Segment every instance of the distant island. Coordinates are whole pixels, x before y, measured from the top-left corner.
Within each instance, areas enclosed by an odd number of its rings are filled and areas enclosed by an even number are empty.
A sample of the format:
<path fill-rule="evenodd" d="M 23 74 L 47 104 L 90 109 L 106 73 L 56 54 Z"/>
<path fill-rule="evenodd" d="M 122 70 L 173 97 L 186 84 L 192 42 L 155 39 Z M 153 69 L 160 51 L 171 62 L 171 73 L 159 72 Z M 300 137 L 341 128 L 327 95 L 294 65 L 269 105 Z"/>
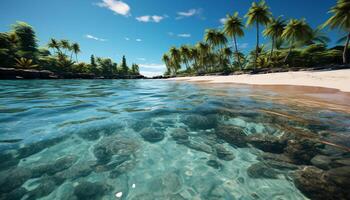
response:
<path fill-rule="evenodd" d="M 349 54 L 350 28 L 350 14 L 349 2 L 346 0 L 338 0 L 335 6 L 331 8 L 329 12 L 333 15 L 323 24 L 316 29 L 312 29 L 305 19 L 286 19 L 282 16 L 274 17 L 265 1 L 253 2 L 250 8 L 244 17 L 246 20 L 246 24 L 236 11 L 233 15 L 229 15 L 222 20 L 224 25 L 222 29 L 209 29 L 205 31 L 204 40 L 192 46 L 188 45 L 183 45 L 179 48 L 175 47 L 171 47 L 169 51 L 163 55 L 162 59 L 166 66 L 167 70 L 164 75 L 169 76 L 221 75 L 251 73 L 260 73 L 279 72 L 330 68 L 331 69 L 340 69 L 349 68 Z M 244 36 L 246 27 L 255 27 L 257 31 L 256 34 L 256 45 L 255 49 L 245 55 L 239 48 L 238 39 Z M 327 45 L 330 41 L 326 33 L 322 31 L 327 28 L 332 29 L 338 29 L 344 36 L 336 43 L 345 43 L 345 46 L 335 46 L 329 49 Z M 270 44 L 261 45 L 260 40 L 261 29 L 264 36 L 270 39 Z M 229 41 L 232 40 L 232 46 Z"/>
<path fill-rule="evenodd" d="M 123 56 L 121 63 L 118 64 L 109 58 L 96 57 L 91 54 L 90 63 L 83 62 L 79 62 L 78 55 L 81 51 L 79 44 L 71 42 L 66 39 L 59 40 L 51 38 L 47 45 L 43 47 L 38 47 L 38 42 L 35 31 L 32 26 L 24 22 L 18 22 L 12 26 L 12 31 L 0 33 L 0 79 L 71 79 L 97 79 L 132 79 L 145 78 L 140 74 L 138 65 L 133 63 L 130 68 L 127 64 L 125 56 Z"/>

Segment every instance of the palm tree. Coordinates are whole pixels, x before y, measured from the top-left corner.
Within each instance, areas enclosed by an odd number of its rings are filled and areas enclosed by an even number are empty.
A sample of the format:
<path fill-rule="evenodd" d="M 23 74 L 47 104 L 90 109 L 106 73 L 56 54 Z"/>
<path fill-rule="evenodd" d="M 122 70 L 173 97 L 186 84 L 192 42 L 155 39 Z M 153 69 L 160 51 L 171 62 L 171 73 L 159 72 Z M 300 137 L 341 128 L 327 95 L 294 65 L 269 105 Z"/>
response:
<path fill-rule="evenodd" d="M 243 27 L 244 27 L 242 20 L 238 15 L 238 12 L 235 12 L 233 16 L 229 15 L 227 15 L 224 26 L 224 31 L 226 35 L 232 38 L 235 46 L 235 54 L 238 55 L 238 47 L 236 37 L 243 37 L 244 35 Z M 242 69 L 240 59 L 237 60 L 240 68 Z"/>
<path fill-rule="evenodd" d="M 224 34 L 223 32 L 213 29 L 209 29 L 207 30 L 206 30 L 204 39 L 210 46 L 213 50 L 216 46 L 221 46 L 226 44 L 227 43 L 227 39 Z"/>
<path fill-rule="evenodd" d="M 200 58 L 199 52 L 197 48 L 195 47 L 191 47 L 190 50 L 190 55 L 192 60 L 194 61 L 193 66 L 194 69 L 198 70 L 198 62 Z"/>
<path fill-rule="evenodd" d="M 273 54 L 273 51 L 275 47 L 276 40 L 281 37 L 281 36 L 286 25 L 285 23 L 285 19 L 284 21 L 281 16 L 276 19 L 273 19 L 272 17 L 271 21 L 266 28 L 263 33 L 264 35 L 270 37 L 272 42 L 271 50 L 269 60 L 270 60 Z"/>
<path fill-rule="evenodd" d="M 71 50 L 71 46 L 68 40 L 60 40 L 59 45 L 61 47 L 64 49 L 65 49 L 65 53 L 68 51 L 66 50 L 70 51 Z"/>
<path fill-rule="evenodd" d="M 338 0 L 336 5 L 331 8 L 329 12 L 333 14 L 324 24 L 323 27 L 327 27 L 327 26 L 332 29 L 338 28 L 343 31 L 347 34 L 347 38 L 344 46 L 343 55 L 343 63 L 345 64 L 349 63 L 348 56 L 348 51 L 350 39 L 350 1 L 348 0 Z"/>
<path fill-rule="evenodd" d="M 206 55 L 207 57 L 210 51 L 210 46 L 206 43 L 200 42 L 196 44 L 196 48 L 198 49 L 200 61 L 200 66 L 205 68 L 204 69 L 206 72 L 207 70 L 207 64 L 205 63 L 206 57 Z"/>
<path fill-rule="evenodd" d="M 61 53 L 60 46 L 59 42 L 55 39 L 53 38 L 51 38 L 48 44 L 48 47 L 53 49 L 57 50 L 57 52 Z"/>
<path fill-rule="evenodd" d="M 183 45 L 180 47 L 180 51 L 182 60 L 185 64 L 187 69 L 189 69 L 189 61 L 191 58 L 191 52 L 188 46 L 184 45 Z"/>
<path fill-rule="evenodd" d="M 312 34 L 310 40 L 305 43 L 308 44 L 315 44 L 317 43 L 325 45 L 330 42 L 330 38 L 328 37 L 326 33 L 322 32 L 320 28 L 315 28 L 317 29 L 312 30 Z"/>
<path fill-rule="evenodd" d="M 174 70 L 175 76 L 176 74 L 177 70 L 181 68 L 180 64 L 181 60 L 181 55 L 180 50 L 175 47 L 172 47 L 170 50 L 170 54 L 171 58 L 170 61 L 172 64 L 172 66 Z"/>
<path fill-rule="evenodd" d="M 289 51 L 286 57 L 284 62 L 286 62 L 292 50 L 297 42 L 304 43 L 304 42 L 309 40 L 312 36 L 312 32 L 313 32 L 312 28 L 308 25 L 304 19 L 300 20 L 295 19 L 291 19 L 287 25 L 286 26 L 282 34 L 282 38 L 288 41 L 289 41 L 290 45 Z"/>
<path fill-rule="evenodd" d="M 73 43 L 71 47 L 72 51 L 72 53 L 73 51 L 76 57 L 76 62 L 78 62 L 78 59 L 77 54 L 81 52 L 80 47 L 78 43 Z"/>
<path fill-rule="evenodd" d="M 260 1 L 259 3 L 253 2 L 248 12 L 245 16 L 247 19 L 247 26 L 253 26 L 254 24 L 256 25 L 257 33 L 256 39 L 257 39 L 255 55 L 255 69 L 257 66 L 257 59 L 259 55 L 259 25 L 267 25 L 270 21 L 271 15 L 272 15 L 270 11 L 269 12 L 269 8 L 266 4 L 265 1 Z"/>
<path fill-rule="evenodd" d="M 162 57 L 162 60 L 165 64 L 168 72 L 171 72 L 171 69 L 170 58 L 168 54 L 164 54 Z"/>

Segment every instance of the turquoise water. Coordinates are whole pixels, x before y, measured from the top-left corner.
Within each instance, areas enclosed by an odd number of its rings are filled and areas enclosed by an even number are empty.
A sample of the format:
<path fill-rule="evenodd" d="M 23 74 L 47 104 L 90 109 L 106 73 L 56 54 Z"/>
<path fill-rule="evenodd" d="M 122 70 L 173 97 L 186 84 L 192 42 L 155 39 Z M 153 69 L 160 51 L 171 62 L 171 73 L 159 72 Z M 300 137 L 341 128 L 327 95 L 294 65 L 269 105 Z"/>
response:
<path fill-rule="evenodd" d="M 234 127 L 247 135 L 262 134 L 278 136 L 283 135 L 285 126 L 311 131 L 315 133 L 330 131 L 344 138 L 349 130 L 349 114 L 323 109 L 305 107 L 301 105 L 293 106 L 283 105 L 271 100 L 279 94 L 246 86 L 199 85 L 156 80 L 131 80 L 127 81 L 99 80 L 64 80 L 54 81 L 37 80 L 33 81 L 0 81 L 0 92 L 0 185 L 9 180 L 1 190 L 2 198 L 14 191 L 18 196 L 11 196 L 12 199 L 244 199 L 307 199 L 294 185 L 289 175 L 290 169 L 280 170 L 273 177 L 269 175 L 249 173 L 249 168 L 258 162 L 261 151 L 249 145 L 228 142 L 217 134 L 226 127 Z M 296 119 L 261 111 L 260 109 L 291 114 Z M 334 135 L 327 140 L 348 145 L 348 140 L 340 139 Z M 7 176 L 12 173 L 16 174 L 10 180 Z"/>

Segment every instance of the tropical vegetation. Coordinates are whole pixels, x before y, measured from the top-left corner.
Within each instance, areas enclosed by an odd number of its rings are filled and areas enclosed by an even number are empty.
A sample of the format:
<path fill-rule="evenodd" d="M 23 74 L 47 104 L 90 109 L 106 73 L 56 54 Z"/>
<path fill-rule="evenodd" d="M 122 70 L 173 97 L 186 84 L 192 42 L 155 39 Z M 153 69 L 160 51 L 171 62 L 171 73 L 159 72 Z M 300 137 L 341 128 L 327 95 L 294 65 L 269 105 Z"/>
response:
<path fill-rule="evenodd" d="M 59 39 L 51 38 L 46 46 L 39 47 L 34 28 L 25 22 L 18 22 L 14 24 L 9 32 L 0 33 L 0 67 L 5 68 L 31 69 L 44 70 L 48 70 L 60 74 L 75 74 L 86 73 L 93 74 L 96 76 L 110 77 L 116 75 L 139 75 L 139 66 L 133 63 L 130 68 L 127 64 L 125 56 L 124 55 L 120 64 L 115 63 L 112 59 L 108 58 L 96 57 L 92 55 L 89 63 L 85 62 L 79 62 L 78 56 L 81 51 L 80 44 L 64 39 Z"/>
<path fill-rule="evenodd" d="M 245 16 L 246 23 L 237 11 L 232 15 L 227 15 L 222 28 L 205 30 L 203 41 L 200 41 L 193 45 L 183 45 L 179 48 L 172 46 L 169 51 L 161 57 L 167 68 L 165 75 L 199 75 L 217 73 L 225 74 L 236 73 L 254 72 L 265 69 L 280 69 L 285 70 L 305 68 L 313 68 L 323 66 L 349 64 L 350 22 L 350 0 L 337 0 L 336 5 L 329 10 L 331 17 L 323 24 L 318 27 L 313 28 L 307 23 L 306 19 L 288 19 L 281 16 L 275 18 L 265 1 L 253 2 Z M 240 47 L 238 39 L 244 37 L 246 28 L 255 27 L 256 31 L 256 45 L 254 50 L 245 52 Z M 345 46 L 337 46 L 329 48 L 327 45 L 330 41 L 325 32 L 326 28 L 339 30 L 344 36 L 336 43 L 343 43 Z M 260 44 L 260 34 L 267 38 L 268 44 Z"/>

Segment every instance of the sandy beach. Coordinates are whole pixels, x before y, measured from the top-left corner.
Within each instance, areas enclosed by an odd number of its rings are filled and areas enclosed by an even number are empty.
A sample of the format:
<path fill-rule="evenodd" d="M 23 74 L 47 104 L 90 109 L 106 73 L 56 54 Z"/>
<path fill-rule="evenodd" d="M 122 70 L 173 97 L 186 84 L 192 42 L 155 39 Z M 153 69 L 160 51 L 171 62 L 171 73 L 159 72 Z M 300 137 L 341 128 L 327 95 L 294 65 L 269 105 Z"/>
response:
<path fill-rule="evenodd" d="M 242 84 L 265 85 L 285 85 L 304 86 L 319 87 L 335 89 L 339 90 L 343 92 L 350 92 L 350 69 L 344 69 L 346 70 L 324 71 L 314 71 L 312 72 L 308 71 L 290 72 L 276 73 L 264 74 L 250 75 L 246 74 L 242 75 L 218 76 L 209 76 L 187 77 L 172 78 L 167 80 L 169 80 L 195 82 L 220 83 L 235 83 Z"/>

